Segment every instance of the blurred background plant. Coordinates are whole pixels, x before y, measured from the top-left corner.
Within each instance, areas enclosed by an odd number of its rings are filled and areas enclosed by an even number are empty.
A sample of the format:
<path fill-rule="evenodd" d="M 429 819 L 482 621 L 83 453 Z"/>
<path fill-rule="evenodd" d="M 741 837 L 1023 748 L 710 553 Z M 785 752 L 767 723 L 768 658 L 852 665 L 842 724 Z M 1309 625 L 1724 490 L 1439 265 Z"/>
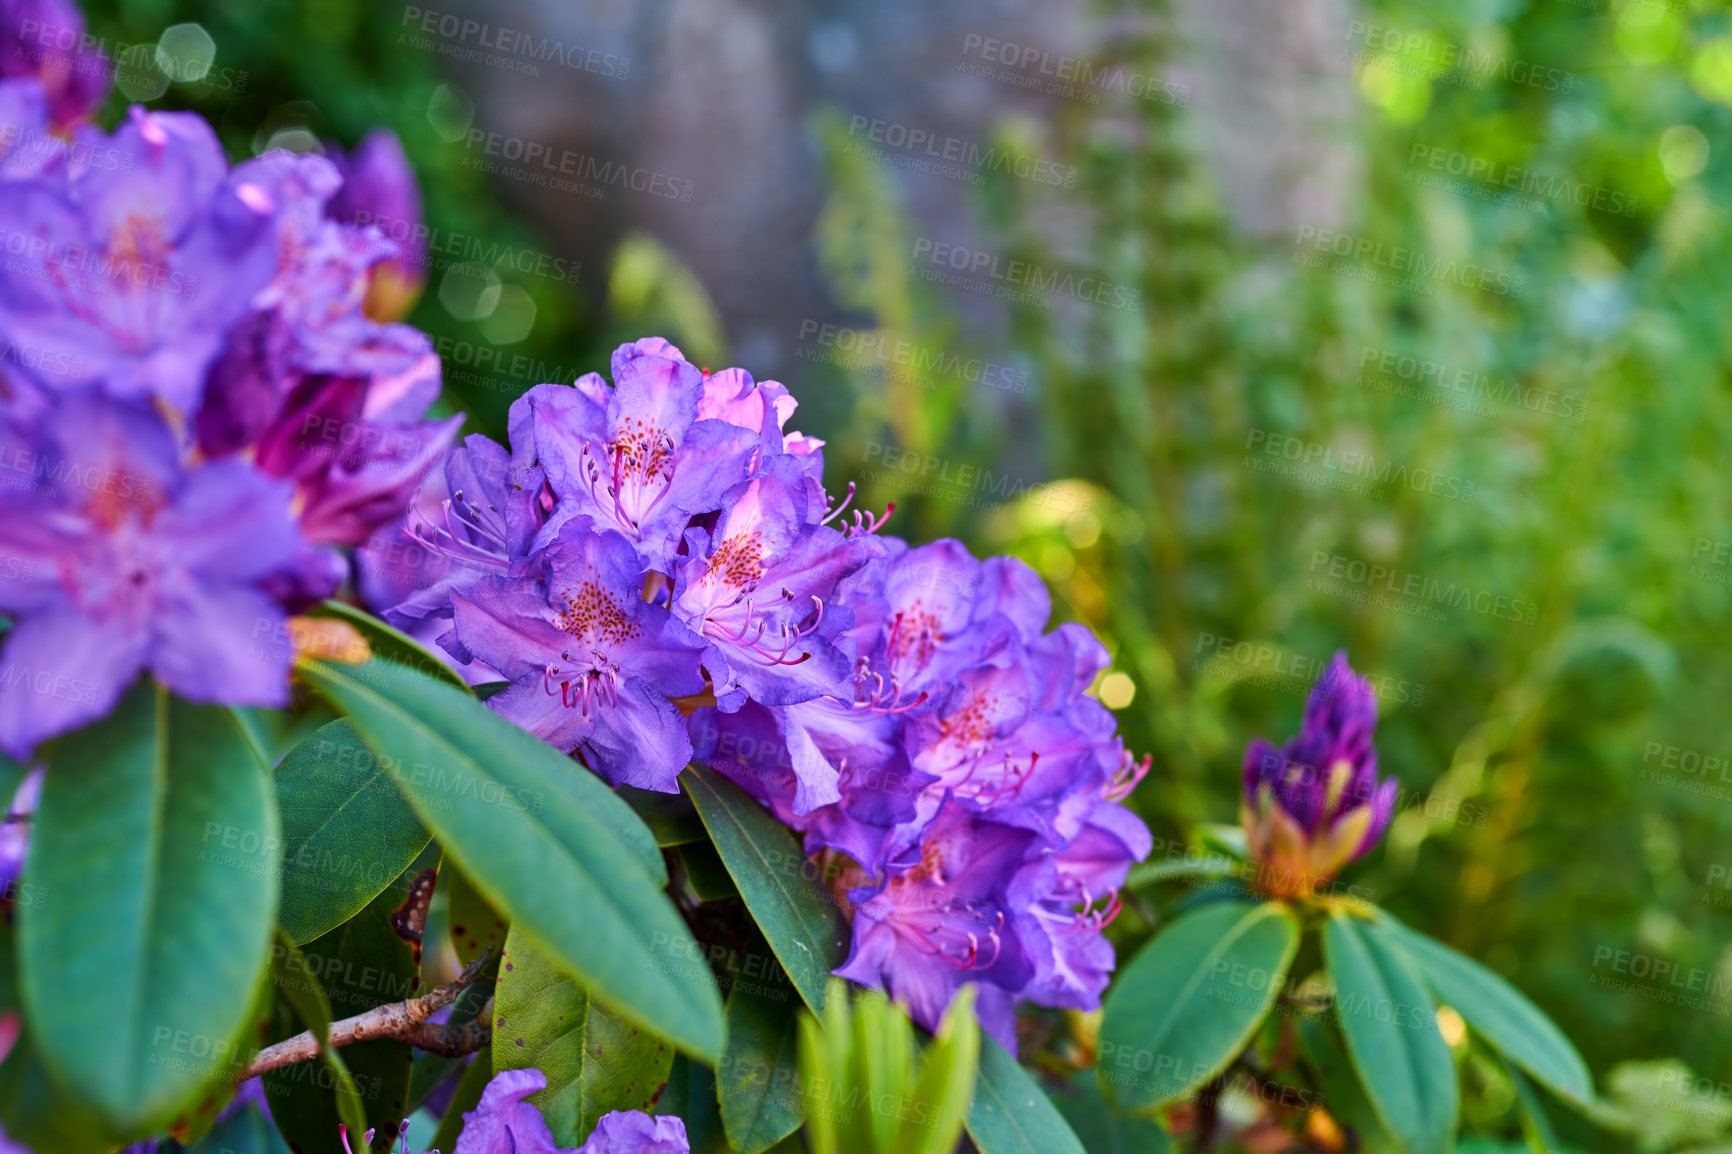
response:
<path fill-rule="evenodd" d="M 1337 647 L 1379 681 L 1381 761 L 1404 785 L 1387 845 L 1350 879 L 1409 922 L 1484 960 L 1532 996 L 1576 1040 L 1598 1077 L 1607 1132 L 1560 1115 L 1565 1142 L 1651 1151 L 1732 1143 L 1732 716 L 1725 713 L 1732 513 L 1722 471 L 1732 432 L 1726 331 L 1732 22 L 1719 0 L 1377 0 L 1283 6 L 1112 0 L 1043 17 L 1090 30 L 1078 57 L 1161 87 L 1063 84 L 1044 104 L 1024 99 L 1071 47 L 1006 63 L 982 47 L 1003 22 L 1040 44 L 1026 6 L 963 14 L 846 17 L 819 3 L 735 12 L 793 60 L 785 107 L 738 130 L 799 159 L 785 225 L 801 243 L 739 233 L 730 203 L 751 197 L 755 152 L 728 168 L 678 149 L 703 120 L 621 143 L 545 117 L 606 83 L 597 70 L 529 76 L 462 60 L 463 37 L 413 43 L 422 8 L 279 0 L 117 0 L 87 5 L 93 31 L 121 53 L 116 101 L 204 111 L 236 157 L 394 128 L 421 178 L 428 222 L 448 243 L 410 320 L 441 342 L 449 408 L 499 436 L 509 402 L 529 385 L 600 367 L 621 338 L 663 332 L 700 361 L 784 378 L 804 405 L 797 425 L 828 440 L 831 475 L 859 477 L 865 505 L 898 504 L 892 530 L 1019 554 L 1053 583 L 1061 616 L 1088 622 L 1116 655 L 1097 691 L 1155 767 L 1135 797 L 1166 855 L 1199 823 L 1234 817 L 1240 752 L 1251 734 L 1292 732 L 1307 688 Z M 544 139 L 692 175 L 697 193 L 675 226 L 672 207 L 545 196 L 481 171 L 471 133 L 512 121 L 511 93 L 532 93 Z M 519 6 L 493 20 L 594 41 L 632 61 L 628 102 L 676 85 L 677 17 Z M 979 147 L 949 183 L 856 114 L 880 110 Z M 1463 1103 L 1469 1122 L 1509 1141 L 1508 1085 L 1489 1074 Z M 1150 933 L 1155 903 L 1134 895 L 1114 929 L 1123 958 Z M 941 44 L 911 55 L 915 87 L 871 67 L 883 42 Z M 1057 1055 L 1090 1025 L 1057 1017 L 1036 1041 Z M 734 37 L 689 67 L 754 69 Z M 1299 132 L 1277 112 L 1321 107 Z M 1069 179 L 1024 179 L 1031 158 Z"/>

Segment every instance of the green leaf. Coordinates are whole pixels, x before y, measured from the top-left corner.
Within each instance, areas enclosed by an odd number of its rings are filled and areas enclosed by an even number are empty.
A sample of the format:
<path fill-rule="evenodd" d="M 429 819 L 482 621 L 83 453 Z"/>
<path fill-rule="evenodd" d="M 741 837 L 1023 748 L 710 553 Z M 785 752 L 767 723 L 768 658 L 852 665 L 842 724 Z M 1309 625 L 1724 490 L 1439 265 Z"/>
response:
<path fill-rule="evenodd" d="M 1118 975 L 1104 1005 L 1097 1070 L 1105 1096 L 1124 1110 L 1145 1112 L 1178 1100 L 1216 1076 L 1242 1051 L 1278 995 L 1299 943 L 1299 925 L 1289 910 L 1280 904 L 1217 900 L 1176 919 L 1143 948 Z"/>
<path fill-rule="evenodd" d="M 187 1149 L 187 1154 L 290 1154 L 271 1121 L 254 1105 L 249 1104 L 216 1127 L 204 1140 Z"/>
<path fill-rule="evenodd" d="M 362 634 L 374 656 L 395 663 L 423 676 L 443 681 L 469 694 L 472 690 L 458 672 L 413 638 L 391 626 L 380 618 L 364 610 L 340 601 L 328 600 L 311 610 L 309 615 L 343 621 L 353 626 Z"/>
<path fill-rule="evenodd" d="M 743 1154 L 760 1154 L 798 1128 L 803 1115 L 799 1095 L 797 1044 L 798 1034 L 796 1005 L 774 1001 L 737 986 L 727 1000 L 728 1047 L 715 1079 L 721 1116 L 729 1143 Z M 787 997 L 786 986 L 778 991 Z"/>
<path fill-rule="evenodd" d="M 493 1073 L 491 1055 L 486 1049 L 475 1054 L 452 1096 L 429 1149 L 436 1151 L 453 1151 L 463 1128 L 463 1114 L 475 1109 Z"/>
<path fill-rule="evenodd" d="M 221 1073 L 233 1039 L 248 1012 L 267 959 L 277 904 L 278 817 L 264 769 L 229 710 L 175 700 L 146 680 L 139 682 L 106 719 L 56 742 L 34 825 L 26 878 L 47 900 L 19 907 L 21 990 L 42 1056 L 61 1083 L 71 1086 L 117 1130 L 130 1133 L 164 1122 Z"/>
<path fill-rule="evenodd" d="M 1457 1123 L 1458 1091 L 1455 1062 L 1438 1029 L 1433 1001 L 1393 936 L 1343 911 L 1331 912 L 1324 931 L 1324 957 L 1336 991 L 1336 1014 L 1355 1070 L 1383 1124 L 1411 1154 L 1441 1154 L 1452 1147 Z"/>
<path fill-rule="evenodd" d="M 1085 1154 L 1084 1147 L 1034 1078 L 989 1035 L 983 1033 L 980 1042 L 979 1071 L 973 1102 L 968 1115 L 968 1132 L 983 1154 Z"/>
<path fill-rule="evenodd" d="M 339 667 L 315 661 L 301 665 L 302 678 L 346 711 L 370 748 L 399 767 L 398 784 L 445 850 L 495 908 L 531 934 L 591 991 L 647 1029 L 712 1062 L 723 1047 L 722 1005 L 713 978 L 666 964 L 669 957 L 698 956 L 683 922 L 658 887 L 667 881 L 658 846 L 637 816 L 591 773 L 463 693 L 384 662 Z"/>
<path fill-rule="evenodd" d="M 739 890 L 714 847 L 707 841 L 683 844 L 676 851 L 689 892 L 701 903 L 740 898 Z"/>
<path fill-rule="evenodd" d="M 376 1039 L 325 1052 L 323 1065 L 331 1074 L 324 1077 L 312 1063 L 293 1064 L 265 1074 L 263 1080 L 273 1117 L 290 1146 L 313 1151 L 327 1145 L 339 1122 L 364 1130 L 375 1129 L 375 1149 L 385 1150 L 406 1113 L 413 1054 L 411 1046 L 391 1039 Z M 422 992 L 413 945 L 399 934 L 391 917 L 407 900 L 413 878 L 407 873 L 396 879 L 351 920 L 307 944 L 295 972 L 285 974 L 285 996 L 298 1008 L 308 1002 L 334 1020 L 345 1019 L 387 1004 L 403 1001 Z"/>
<path fill-rule="evenodd" d="M 0 752 L 0 815 L 8 811 L 12 800 L 27 773 L 26 767 Z"/>
<path fill-rule="evenodd" d="M 1071 1078 L 1062 1093 L 1054 1096 L 1055 1104 L 1088 1154 L 1168 1154 L 1172 1147 L 1168 1132 L 1154 1121 L 1116 1113 L 1105 1100 L 1097 1080 L 1090 1072 L 1083 1071 Z"/>
<path fill-rule="evenodd" d="M 683 1055 L 676 1055 L 670 1072 L 667 1090 L 653 1111 L 656 1115 L 681 1117 L 685 1125 L 692 1154 L 727 1154 L 729 1149 L 718 1109 L 716 1079 L 710 1068 Z"/>
<path fill-rule="evenodd" d="M 623 785 L 616 788 L 616 792 L 638 815 L 650 829 L 658 845 L 665 848 L 709 840 L 704 827 L 689 798 L 682 793 L 670 794 Z"/>
<path fill-rule="evenodd" d="M 771 949 L 806 1004 L 817 1013 L 823 1009 L 828 974 L 843 963 L 846 951 L 846 932 L 836 905 L 816 880 L 816 868 L 802 850 L 793 833 L 740 788 L 704 765 L 693 763 L 681 777 L 716 848 Z"/>
<path fill-rule="evenodd" d="M 25 1144 L 26 1149 L 57 1154 L 111 1154 L 125 1139 L 115 1137 L 82 1100 L 62 1090 L 50 1077 L 26 1025 L 20 1033 L 4 1062 L 0 1064 L 0 1113 L 8 1139 Z"/>
<path fill-rule="evenodd" d="M 366 746 L 350 722 L 339 718 L 318 730 L 285 757 L 273 775 L 282 827 L 282 901 L 278 921 L 295 945 L 306 943 L 354 917 L 408 867 L 431 840 L 398 788 L 392 771 Z"/>
<path fill-rule="evenodd" d="M 965 986 L 946 1011 L 933 1042 L 924 1052 L 921 1071 L 912 1093 L 909 1113 L 897 1112 L 903 1123 L 895 1149 L 915 1154 L 953 1154 L 965 1126 L 981 1125 L 983 1133 L 1002 1133 L 997 1104 L 985 1104 L 978 1124 L 971 1110 L 990 1092 L 979 1084 L 988 1076 L 984 1068 L 982 1046 L 996 1046 L 989 1037 L 983 1040 L 974 1011 L 975 986 Z M 1028 1123 L 1040 1122 L 1041 1131 L 1057 1138 L 1039 1119 L 1027 1118 Z M 991 1154 L 991 1147 L 977 1141 L 984 1154 Z M 1063 1150 L 1062 1143 L 1053 1149 Z"/>
<path fill-rule="evenodd" d="M 1135 866 L 1129 873 L 1126 884 L 1128 888 L 1135 889 L 1173 879 L 1218 879 L 1238 876 L 1245 869 L 1242 861 L 1222 856 L 1196 861 L 1187 860 L 1147 862 Z"/>
<path fill-rule="evenodd" d="M 1504 1056 L 1559 1096 L 1584 1104 L 1593 1099 L 1593 1082 L 1585 1062 L 1562 1031 L 1533 1003 L 1505 979 L 1473 959 L 1385 915 L 1383 921 L 1438 998 L 1456 1010 L 1468 1024 Z"/>
<path fill-rule="evenodd" d="M 503 951 L 509 926 L 506 919 L 500 916 L 467 878 L 460 868 L 448 864 L 442 872 L 447 886 L 447 903 L 453 947 L 461 965 L 467 966 L 488 952 L 497 954 Z"/>
<path fill-rule="evenodd" d="M 291 1007 L 301 1026 L 314 1035 L 321 1049 L 320 1060 L 334 1078 L 335 1109 L 339 1119 L 355 1133 L 365 1132 L 367 1120 L 360 1092 L 346 1064 L 338 1054 L 327 1046 L 332 1022 L 330 1003 L 316 973 L 309 968 L 305 956 L 279 927 L 277 942 L 273 951 L 273 981 L 282 998 Z"/>
<path fill-rule="evenodd" d="M 184 1145 L 199 1142 L 212 1128 L 221 1114 L 232 1102 L 239 1088 L 239 1074 L 256 1054 L 268 1036 L 277 999 L 276 985 L 268 968 L 260 974 L 248 1012 L 229 1047 L 230 1059 L 225 1063 L 222 1074 L 206 1086 L 204 1092 L 165 1127 Z"/>
<path fill-rule="evenodd" d="M 536 1067 L 546 1075 L 548 1085 L 527 1099 L 541 1110 L 559 1147 L 575 1146 L 585 1142 L 601 1116 L 615 1110 L 643 1110 L 652 1105 L 667 1079 L 674 1052 L 666 1042 L 640 1030 L 596 1000 L 514 927 L 507 940 L 495 995 L 492 1053 L 495 1071 Z"/>
<path fill-rule="evenodd" d="M 1542 1154 L 1562 1148 L 1555 1130 L 1545 1109 L 1541 1094 L 1521 1072 L 1512 1065 L 1505 1063 L 1504 1069 L 1511 1079 L 1519 1103 L 1523 1135 L 1531 1150 L 1538 1154 Z"/>

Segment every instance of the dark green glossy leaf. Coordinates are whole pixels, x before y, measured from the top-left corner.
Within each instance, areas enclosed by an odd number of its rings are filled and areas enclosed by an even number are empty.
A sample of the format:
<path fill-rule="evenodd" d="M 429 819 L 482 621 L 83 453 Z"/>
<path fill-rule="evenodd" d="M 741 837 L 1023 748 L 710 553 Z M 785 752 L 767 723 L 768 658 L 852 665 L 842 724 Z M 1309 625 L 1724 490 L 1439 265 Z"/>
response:
<path fill-rule="evenodd" d="M 282 827 L 282 900 L 278 922 L 296 945 L 308 942 L 355 916 L 410 865 L 431 840 L 397 786 L 393 773 L 365 744 L 347 719 L 329 722 L 290 752 L 272 775 Z"/>
<path fill-rule="evenodd" d="M 178 701 L 142 680 L 106 719 L 56 742 L 35 822 L 26 878 L 46 899 L 18 908 L 22 997 L 43 1058 L 61 1080 L 123 1133 L 165 1122 L 221 1074 L 267 961 L 277 902 L 278 817 L 264 768 L 229 710 Z"/>
<path fill-rule="evenodd" d="M 317 1063 L 302 1063 L 267 1073 L 263 1079 L 273 1118 L 291 1147 L 319 1150 L 340 1122 L 376 1131 L 374 1149 L 384 1151 L 406 1113 L 413 1054 L 411 1047 L 388 1038 L 352 1044 L 327 1055 L 322 1070 Z M 419 970 L 412 946 L 394 928 L 392 916 L 409 895 L 411 876 L 400 876 L 357 915 L 334 930 L 306 944 L 301 962 L 283 975 L 282 985 L 296 988 L 290 998 L 297 1006 L 322 999 L 332 1020 L 342 1020 L 420 994 Z M 356 1094 L 365 1121 L 344 1116 L 352 1113 Z"/>
<path fill-rule="evenodd" d="M 448 864 L 442 872 L 442 880 L 447 886 L 448 909 L 452 944 L 461 965 L 466 966 L 490 951 L 497 956 L 504 948 L 509 924 L 475 888 L 460 868 Z"/>
<path fill-rule="evenodd" d="M 704 765 L 692 764 L 681 777 L 722 860 L 771 949 L 806 1004 L 816 1013 L 822 1010 L 828 973 L 842 964 L 846 954 L 846 931 L 836 905 L 817 881 L 815 869 L 791 831 L 741 789 Z"/>
<path fill-rule="evenodd" d="M 983 1154 L 1086 1154 L 1081 1142 L 1032 1076 L 988 1034 L 981 1033 L 979 1067 L 973 1102 L 968 1114 L 968 1133 Z"/>
<path fill-rule="evenodd" d="M 1336 990 L 1336 1013 L 1353 1066 L 1383 1124 L 1411 1154 L 1441 1154 L 1452 1147 L 1457 1122 L 1458 1090 L 1454 1058 L 1438 1030 L 1434 1002 L 1393 936 L 1346 912 L 1331 912 L 1324 930 L 1325 961 Z"/>
<path fill-rule="evenodd" d="M 1502 1054 L 1556 1094 L 1585 1104 L 1593 1098 L 1593 1082 L 1585 1062 L 1562 1031 L 1533 1003 L 1505 979 L 1473 959 L 1384 915 L 1384 922 L 1438 998 L 1456 1010 L 1468 1024 Z"/>
<path fill-rule="evenodd" d="M 722 1122 L 730 1144 L 743 1154 L 755 1154 L 768 1149 L 798 1128 L 803 1116 L 799 1093 L 797 1051 L 797 1005 L 790 999 L 778 1002 L 750 990 L 735 988 L 727 1001 L 728 1047 L 715 1082 Z M 786 986 L 777 991 L 786 995 Z"/>
<path fill-rule="evenodd" d="M 0 1068 L 0 1114 L 8 1139 L 23 1143 L 29 1150 L 59 1154 L 111 1154 L 129 1135 L 115 1136 L 85 1103 L 60 1088 L 49 1075 L 26 1026 Z"/>
<path fill-rule="evenodd" d="M 280 929 L 273 953 L 272 977 L 277 990 L 293 1011 L 299 1025 L 313 1033 L 322 1049 L 320 1060 L 330 1072 L 334 1081 L 333 1091 L 337 1116 L 354 1133 L 363 1133 L 367 1127 L 365 1107 L 358 1087 L 340 1054 L 326 1048 L 332 1023 L 331 1007 L 317 972 L 309 968 L 305 956 Z"/>
<path fill-rule="evenodd" d="M 693 896 L 701 902 L 721 901 L 741 897 L 739 891 L 717 851 L 706 841 L 681 845 L 676 851 L 687 883 Z"/>
<path fill-rule="evenodd" d="M 187 1154 L 290 1154 L 271 1121 L 254 1105 L 248 1104 L 214 1128 L 204 1140 L 188 1148 Z"/>
<path fill-rule="evenodd" d="M 670 847 L 708 840 L 708 835 L 690 800 L 684 793 L 670 794 L 621 785 L 616 791 L 648 826 L 660 847 Z"/>
<path fill-rule="evenodd" d="M 670 1071 L 667 1089 L 655 1108 L 654 1114 L 679 1116 L 684 1122 L 693 1154 L 727 1154 L 730 1150 L 719 1114 L 716 1080 L 710 1068 L 683 1055 L 676 1055 Z"/>
<path fill-rule="evenodd" d="M 615 1110 L 644 1110 L 654 1102 L 667 1078 L 674 1050 L 662 1040 L 644 1032 L 589 995 L 576 981 L 559 971 L 552 959 L 514 929 L 508 938 L 496 988 L 492 1050 L 495 1071 L 536 1067 L 547 1077 L 548 1086 L 527 1099 L 541 1110 L 559 1146 L 576 1146 L 585 1141 L 601 1116 Z"/>
<path fill-rule="evenodd" d="M 1126 1110 L 1143 1112 L 1178 1100 L 1219 1074 L 1244 1048 L 1281 989 L 1299 941 L 1299 924 L 1283 904 L 1217 901 L 1183 915 L 1154 938 L 1119 972 L 1104 1005 L 1097 1070 L 1106 1097 Z"/>
<path fill-rule="evenodd" d="M 723 1041 L 722 1002 L 713 980 L 672 972 L 665 959 L 695 950 L 684 924 L 658 887 L 667 881 L 659 847 L 637 816 L 592 774 L 468 696 L 448 686 L 376 660 L 361 668 L 307 662 L 301 676 L 344 709 L 373 750 L 402 768 L 397 782 L 445 850 L 495 908 L 531 934 L 589 989 L 640 1025 L 709 1060 L 719 1059 Z"/>
<path fill-rule="evenodd" d="M 1063 1092 L 1053 1095 L 1053 1101 L 1088 1154 L 1167 1154 L 1171 1149 L 1171 1137 L 1158 1123 L 1143 1118 L 1116 1113 L 1107 1103 L 1093 1074 L 1086 1071 L 1076 1074 L 1065 1086 Z"/>

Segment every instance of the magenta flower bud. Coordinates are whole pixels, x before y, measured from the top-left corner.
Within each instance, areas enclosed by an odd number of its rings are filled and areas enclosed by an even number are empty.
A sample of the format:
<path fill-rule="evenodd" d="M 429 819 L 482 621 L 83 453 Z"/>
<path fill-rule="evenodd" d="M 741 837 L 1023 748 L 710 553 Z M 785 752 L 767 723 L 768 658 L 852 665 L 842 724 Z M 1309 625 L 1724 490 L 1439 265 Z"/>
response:
<path fill-rule="evenodd" d="M 1280 897 L 1308 896 L 1350 862 L 1371 850 L 1389 824 L 1398 787 L 1394 778 L 1379 782 L 1373 736 L 1376 720 L 1376 695 L 1370 684 L 1351 669 L 1344 653 L 1338 653 L 1308 698 L 1300 734 L 1280 750 L 1261 738 L 1252 741 L 1244 758 L 1242 816 L 1251 853 L 1261 867 L 1260 887 Z"/>

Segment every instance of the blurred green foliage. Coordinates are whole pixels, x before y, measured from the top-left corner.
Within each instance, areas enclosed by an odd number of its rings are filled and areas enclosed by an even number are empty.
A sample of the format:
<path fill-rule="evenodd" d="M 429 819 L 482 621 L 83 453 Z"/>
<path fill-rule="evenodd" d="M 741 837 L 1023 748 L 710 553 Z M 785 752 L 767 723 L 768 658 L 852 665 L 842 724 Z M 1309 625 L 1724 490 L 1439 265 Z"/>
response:
<path fill-rule="evenodd" d="M 1367 162 L 1345 223 L 1306 221 L 1268 241 L 1249 240 L 1226 217 L 1187 109 L 1153 100 L 1067 104 L 1044 126 L 1008 121 L 994 143 L 1078 167 L 1074 189 L 992 177 L 979 202 L 992 253 L 1133 288 L 1141 307 L 1013 304 L 1004 334 L 985 336 L 962 320 L 980 310 L 918 276 L 896 174 L 848 153 L 834 115 L 810 120 L 831 191 L 812 241 L 837 303 L 892 341 L 1020 366 L 1027 397 L 987 389 L 954 367 L 919 373 L 884 361 L 811 363 L 787 375 L 796 395 L 838 388 L 852 399 L 824 435 L 833 486 L 860 475 L 866 504 L 899 503 L 891 531 L 1018 553 L 1053 583 L 1059 616 L 1090 623 L 1115 653 L 1114 703 L 1129 746 L 1155 755 L 1136 802 L 1162 840 L 1236 815 L 1239 755 L 1251 735 L 1291 735 L 1310 679 L 1337 647 L 1387 688 L 1378 739 L 1384 769 L 1403 779 L 1402 807 L 1385 847 L 1350 878 L 1402 916 L 1507 974 L 1577 1039 L 1609 1101 L 1600 1119 L 1643 1152 L 1732 1142 L 1732 767 L 1732 670 L 1719 651 L 1732 640 L 1732 498 L 1723 479 L 1732 436 L 1726 269 L 1732 266 L 1732 15 L 1710 0 L 1369 0 L 1351 17 L 1401 32 L 1395 47 L 1340 28 L 1360 107 L 1348 125 Z M 151 104 L 206 112 L 236 156 L 250 155 L 285 126 L 351 144 L 377 122 L 396 128 L 421 176 L 430 224 L 507 243 L 545 244 L 494 195 L 449 137 L 465 106 L 430 54 L 396 48 L 397 11 L 335 0 L 121 0 L 88 8 L 94 30 L 114 42 L 148 42 L 177 20 L 205 24 L 244 83 L 175 84 Z M 649 237 L 623 238 L 605 302 L 585 302 L 570 285 L 516 278 L 537 309 L 530 333 L 510 348 L 544 367 L 599 368 L 622 335 L 660 331 L 721 363 L 726 343 L 700 285 Z M 1162 0 L 1121 0 L 1115 61 L 1163 76 L 1174 49 Z M 496 432 L 511 397 L 537 380 L 497 380 L 447 364 L 450 404 Z M 884 465 L 887 452 L 913 452 L 1012 483 L 912 483 Z M 447 342 L 486 342 L 485 330 L 440 306 L 438 273 L 411 320 Z M 1605 1149 L 1607 1133 L 1554 1109 L 1568 1142 Z M 1129 911 L 1114 928 L 1122 952 L 1138 945 L 1151 926 Z M 1683 985 L 1630 972 L 1636 958 L 1671 964 Z M 1514 1137 L 1490 1096 L 1468 1114 Z M 1316 247 L 1330 227 L 1349 236 L 1346 256 Z M 1314 476 L 1281 475 L 1293 442 Z M 1391 268 L 1399 247 L 1426 266 Z"/>

